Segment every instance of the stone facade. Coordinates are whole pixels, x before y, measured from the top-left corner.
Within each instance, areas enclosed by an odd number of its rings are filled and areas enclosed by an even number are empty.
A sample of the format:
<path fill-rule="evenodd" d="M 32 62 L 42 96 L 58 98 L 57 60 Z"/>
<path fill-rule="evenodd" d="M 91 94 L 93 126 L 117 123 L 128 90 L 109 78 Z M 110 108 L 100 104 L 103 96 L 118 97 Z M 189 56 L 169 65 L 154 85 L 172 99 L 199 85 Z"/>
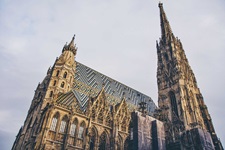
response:
<path fill-rule="evenodd" d="M 56 60 L 53 67 L 49 68 L 46 76 L 42 82 L 38 84 L 31 105 L 24 123 L 19 132 L 12 148 L 14 150 L 37 150 L 41 149 L 58 150 L 65 149 L 70 150 L 74 149 L 87 150 L 142 150 L 147 149 L 162 150 L 166 149 L 170 150 L 191 149 L 211 149 L 222 150 L 223 148 L 215 132 L 210 115 L 205 104 L 201 93 L 199 89 L 193 72 L 186 57 L 181 41 L 173 35 L 172 31 L 162 6 L 159 2 L 161 25 L 161 37 L 157 44 L 158 66 L 157 72 L 158 92 L 158 109 L 150 97 L 141 93 L 94 70 L 75 61 L 77 48 L 74 43 L 75 37 L 72 38 L 71 42 L 63 47 L 62 53 Z M 138 112 L 138 104 L 140 104 L 140 112 Z M 200 141 L 196 143 L 193 139 Z"/>
<path fill-rule="evenodd" d="M 211 135 L 215 148 L 219 150 L 222 149 L 222 145 L 218 139 L 214 129 L 210 115 L 205 104 L 201 93 L 197 85 L 196 79 L 187 59 L 180 39 L 176 38 L 173 33 L 163 8 L 163 4 L 159 3 L 160 12 L 161 28 L 161 38 L 157 44 L 158 66 L 157 71 L 158 93 L 158 101 L 159 109 L 157 110 L 158 114 L 155 115 L 164 122 L 166 135 L 166 142 L 169 149 L 177 149 L 174 147 L 180 147 L 180 137 L 181 133 L 194 128 L 199 128 L 208 131 Z"/>

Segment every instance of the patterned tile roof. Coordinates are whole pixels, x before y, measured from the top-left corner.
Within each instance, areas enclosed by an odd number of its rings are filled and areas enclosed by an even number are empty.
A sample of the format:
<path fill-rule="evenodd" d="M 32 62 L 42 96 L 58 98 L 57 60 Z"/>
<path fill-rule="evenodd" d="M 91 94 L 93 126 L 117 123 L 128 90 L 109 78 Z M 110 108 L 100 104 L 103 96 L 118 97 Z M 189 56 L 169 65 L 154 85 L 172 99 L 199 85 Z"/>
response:
<path fill-rule="evenodd" d="M 123 96 L 126 98 L 128 106 L 131 109 L 136 109 L 138 106 L 139 102 L 144 101 L 147 103 L 147 110 L 151 116 L 154 111 L 156 107 L 156 106 L 152 99 L 148 96 L 125 85 L 92 69 L 78 62 L 76 62 L 76 71 L 74 83 L 74 87 L 72 91 L 75 96 L 79 102 L 81 109 L 84 110 L 86 109 L 87 101 L 89 96 L 93 97 L 97 95 L 102 88 L 103 84 L 105 90 L 107 99 L 110 104 L 114 105 L 121 101 L 121 100 Z"/>

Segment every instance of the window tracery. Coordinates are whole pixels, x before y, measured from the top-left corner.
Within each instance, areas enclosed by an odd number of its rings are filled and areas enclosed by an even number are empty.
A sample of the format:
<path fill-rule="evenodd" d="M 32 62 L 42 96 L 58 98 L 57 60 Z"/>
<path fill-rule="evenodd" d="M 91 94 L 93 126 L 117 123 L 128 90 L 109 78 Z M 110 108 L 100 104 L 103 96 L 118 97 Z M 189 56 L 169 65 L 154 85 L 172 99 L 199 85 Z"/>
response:
<path fill-rule="evenodd" d="M 65 133 L 66 129 L 65 131 L 67 124 L 68 118 L 65 116 L 64 116 L 61 122 L 59 130 L 59 133 Z"/>
<path fill-rule="evenodd" d="M 79 129 L 78 134 L 78 138 L 81 138 L 82 140 L 83 136 L 83 135 L 85 127 L 85 123 L 83 122 L 82 122 Z"/>
<path fill-rule="evenodd" d="M 56 113 L 53 118 L 52 121 L 50 128 L 50 130 L 55 131 L 56 129 L 59 116 L 59 113 Z"/>
<path fill-rule="evenodd" d="M 107 148 L 107 136 L 105 132 L 105 130 L 101 135 L 99 141 L 99 150 L 106 150 Z"/>
<path fill-rule="evenodd" d="M 94 150 L 96 142 L 97 136 L 97 134 L 95 128 L 93 128 L 91 129 L 91 133 L 90 137 L 91 135 L 90 140 L 90 146 L 89 150 Z"/>
<path fill-rule="evenodd" d="M 77 124 L 77 119 L 75 119 L 71 125 L 70 131 L 70 135 L 72 136 L 76 136 L 75 135 Z"/>

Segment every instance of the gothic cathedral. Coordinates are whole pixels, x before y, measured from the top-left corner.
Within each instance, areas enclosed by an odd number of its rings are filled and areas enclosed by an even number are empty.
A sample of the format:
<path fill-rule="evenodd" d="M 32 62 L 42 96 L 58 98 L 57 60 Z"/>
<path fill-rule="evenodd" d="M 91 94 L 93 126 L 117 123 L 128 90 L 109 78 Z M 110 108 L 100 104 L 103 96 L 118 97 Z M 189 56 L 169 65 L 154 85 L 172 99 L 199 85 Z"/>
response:
<path fill-rule="evenodd" d="M 159 2 L 161 31 L 161 37 L 157 45 L 158 65 L 157 72 L 158 94 L 158 108 L 150 97 L 119 82 L 92 69 L 75 60 L 77 49 L 74 36 L 69 44 L 65 44 L 62 50 L 62 54 L 56 59 L 54 65 L 48 69 L 47 74 L 43 81 L 38 84 L 25 121 L 18 134 L 12 148 L 14 150 L 70 150 L 74 149 L 81 150 L 183 150 L 224 150 L 215 132 L 210 115 L 201 93 L 197 85 L 196 79 L 186 57 L 181 41 L 175 37 L 172 31 L 163 8 L 163 4 Z"/>

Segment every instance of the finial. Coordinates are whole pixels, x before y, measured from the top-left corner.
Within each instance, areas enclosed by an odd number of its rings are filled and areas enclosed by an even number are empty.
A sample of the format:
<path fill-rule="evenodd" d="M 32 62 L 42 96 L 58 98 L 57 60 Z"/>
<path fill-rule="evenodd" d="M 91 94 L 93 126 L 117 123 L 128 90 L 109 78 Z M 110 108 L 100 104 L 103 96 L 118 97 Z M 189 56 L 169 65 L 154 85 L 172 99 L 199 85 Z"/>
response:
<path fill-rule="evenodd" d="M 162 4 L 160 0 L 158 6 L 158 7 L 162 7 L 163 6 L 163 2 Z"/>

